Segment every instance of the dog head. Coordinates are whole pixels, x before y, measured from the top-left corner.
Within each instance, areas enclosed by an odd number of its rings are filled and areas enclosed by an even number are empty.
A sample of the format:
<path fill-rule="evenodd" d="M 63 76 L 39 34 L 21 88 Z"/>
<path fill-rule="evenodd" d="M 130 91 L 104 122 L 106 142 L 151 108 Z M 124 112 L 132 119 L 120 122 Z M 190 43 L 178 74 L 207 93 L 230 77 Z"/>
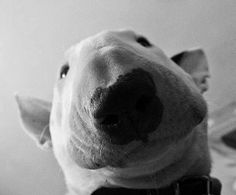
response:
<path fill-rule="evenodd" d="M 119 30 L 121 31 L 106 31 L 84 40 L 74 46 L 66 52 L 67 60 L 66 64 L 60 67 L 55 85 L 52 103 L 29 97 L 16 96 L 23 124 L 28 133 L 42 146 L 48 148 L 52 147 L 57 158 L 62 167 L 67 167 L 71 165 L 85 169 L 94 170 L 108 167 L 123 168 L 138 165 L 152 161 L 161 157 L 173 144 L 189 135 L 196 126 L 205 118 L 207 110 L 202 94 L 207 88 L 208 67 L 204 52 L 200 49 L 185 51 L 169 59 L 162 50 L 150 43 L 146 38 L 131 31 Z"/>

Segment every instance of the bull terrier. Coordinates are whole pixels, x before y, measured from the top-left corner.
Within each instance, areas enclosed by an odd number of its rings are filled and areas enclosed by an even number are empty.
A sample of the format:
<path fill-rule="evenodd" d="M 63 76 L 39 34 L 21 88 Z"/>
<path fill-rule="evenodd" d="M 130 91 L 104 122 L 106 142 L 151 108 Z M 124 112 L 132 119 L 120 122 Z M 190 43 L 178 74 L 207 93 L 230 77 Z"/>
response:
<path fill-rule="evenodd" d="M 209 194 L 220 195 L 220 185 L 218 180 L 210 177 L 211 161 L 207 139 L 207 106 L 202 94 L 208 89 L 207 78 L 209 76 L 207 59 L 202 49 L 194 49 L 182 52 L 170 58 L 160 49 L 152 44 L 147 38 L 129 30 L 118 30 L 116 31 L 105 31 L 81 41 L 66 52 L 66 63 L 59 70 L 54 90 L 53 101 L 49 102 L 36 98 L 16 95 L 21 121 L 26 132 L 43 148 L 52 148 L 55 156 L 64 173 L 69 195 L 79 195 L 128 194 L 192 194 Z"/>

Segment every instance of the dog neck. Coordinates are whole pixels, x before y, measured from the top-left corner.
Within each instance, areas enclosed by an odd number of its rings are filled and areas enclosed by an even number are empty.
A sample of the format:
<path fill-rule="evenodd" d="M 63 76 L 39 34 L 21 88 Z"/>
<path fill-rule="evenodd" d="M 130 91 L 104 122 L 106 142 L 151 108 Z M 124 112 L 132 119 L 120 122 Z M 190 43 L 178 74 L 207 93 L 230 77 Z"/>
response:
<path fill-rule="evenodd" d="M 175 151 L 176 155 L 180 156 L 178 160 L 174 162 L 162 169 L 152 172 L 152 174 L 140 176 L 141 177 L 118 177 L 119 174 L 113 174 L 114 178 L 108 177 L 104 177 L 104 172 L 101 170 L 92 173 L 85 170 L 81 170 L 76 177 L 75 173 L 77 173 L 76 166 L 74 166 L 75 169 L 69 171 L 68 169 L 64 169 L 67 180 L 68 187 L 72 194 L 78 194 L 89 195 L 101 187 L 113 188 L 118 187 L 133 189 L 159 189 L 169 185 L 175 181 L 177 181 L 181 178 L 186 176 L 190 176 L 209 175 L 210 171 L 210 158 L 206 140 L 205 137 L 200 130 L 204 126 L 200 125 L 193 129 L 193 132 L 188 141 L 192 144 L 183 144 L 186 150 L 180 155 L 182 149 Z M 128 173 L 124 169 L 124 173 Z M 82 180 L 79 178 L 83 178 Z"/>

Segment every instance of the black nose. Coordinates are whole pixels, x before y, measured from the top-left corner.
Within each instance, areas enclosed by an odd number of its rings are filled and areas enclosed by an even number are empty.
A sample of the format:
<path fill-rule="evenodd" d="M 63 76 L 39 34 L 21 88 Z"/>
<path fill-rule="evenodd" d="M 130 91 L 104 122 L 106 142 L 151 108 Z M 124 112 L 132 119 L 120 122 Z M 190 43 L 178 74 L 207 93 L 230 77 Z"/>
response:
<path fill-rule="evenodd" d="M 121 145 L 122 144 L 126 144 L 133 140 L 138 140 L 147 141 L 148 134 L 156 130 L 161 121 L 163 110 L 163 106 L 156 93 L 156 87 L 150 74 L 146 71 L 142 69 L 134 69 L 133 71 L 119 77 L 113 85 L 107 88 L 97 88 L 95 91 L 91 100 L 91 108 L 95 127 L 96 127 L 103 136 L 107 136 L 112 143 Z"/>

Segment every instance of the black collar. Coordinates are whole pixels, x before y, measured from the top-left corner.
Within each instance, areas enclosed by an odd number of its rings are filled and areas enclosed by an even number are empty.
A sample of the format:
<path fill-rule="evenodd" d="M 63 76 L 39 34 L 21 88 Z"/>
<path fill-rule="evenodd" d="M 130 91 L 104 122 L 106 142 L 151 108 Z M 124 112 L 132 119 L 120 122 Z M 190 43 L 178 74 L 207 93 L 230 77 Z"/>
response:
<path fill-rule="evenodd" d="M 199 176 L 195 177 L 185 177 L 169 186 L 164 188 L 158 189 L 139 189 L 117 188 L 107 188 L 103 187 L 99 189 L 92 193 L 92 195 L 220 195 L 221 191 L 221 184 L 219 180 L 218 179 L 206 176 Z"/>

